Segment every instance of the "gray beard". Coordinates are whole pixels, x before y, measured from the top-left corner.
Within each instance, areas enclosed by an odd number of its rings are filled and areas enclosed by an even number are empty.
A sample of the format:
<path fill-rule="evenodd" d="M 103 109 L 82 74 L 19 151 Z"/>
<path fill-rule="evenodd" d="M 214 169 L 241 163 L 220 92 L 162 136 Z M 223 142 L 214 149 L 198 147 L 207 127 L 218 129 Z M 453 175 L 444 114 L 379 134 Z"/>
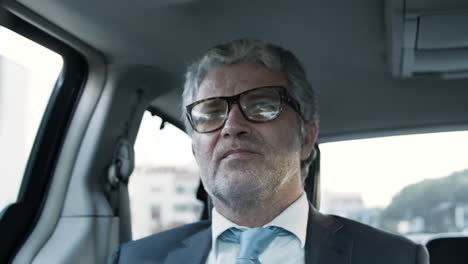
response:
<path fill-rule="evenodd" d="M 220 175 L 218 170 L 216 176 L 211 178 L 211 184 L 204 184 L 210 196 L 214 199 L 219 201 L 226 207 L 235 212 L 239 213 L 268 205 L 273 206 L 274 198 L 280 189 L 291 180 L 296 174 L 300 174 L 300 166 L 294 165 L 290 157 L 279 155 L 283 158 L 280 160 L 275 160 L 274 164 L 264 164 L 264 168 L 255 167 L 252 169 L 248 169 L 242 164 L 230 164 L 224 168 L 230 171 L 237 171 L 243 174 L 243 184 L 236 185 L 232 183 L 232 175 L 231 178 Z M 246 182 L 247 177 L 252 180 Z M 250 166 L 255 166 L 252 164 L 246 164 Z"/>
<path fill-rule="evenodd" d="M 218 157 L 227 146 L 231 147 L 235 146 L 240 147 L 244 146 L 255 149 L 263 155 L 263 159 L 259 159 L 257 164 L 256 159 L 233 162 L 221 163 L 211 163 L 203 159 L 201 160 L 206 162 L 199 163 L 201 176 L 205 188 L 212 199 L 218 201 L 231 210 L 235 212 L 240 212 L 264 206 L 275 206 L 274 203 L 282 197 L 276 197 L 278 192 L 286 185 L 296 177 L 301 177 L 300 168 L 300 141 L 294 140 L 285 145 L 286 147 L 281 149 L 270 146 L 266 144 L 262 141 L 252 137 L 247 137 L 240 140 L 236 140 L 229 142 L 225 142 L 217 147 L 214 156 Z"/>

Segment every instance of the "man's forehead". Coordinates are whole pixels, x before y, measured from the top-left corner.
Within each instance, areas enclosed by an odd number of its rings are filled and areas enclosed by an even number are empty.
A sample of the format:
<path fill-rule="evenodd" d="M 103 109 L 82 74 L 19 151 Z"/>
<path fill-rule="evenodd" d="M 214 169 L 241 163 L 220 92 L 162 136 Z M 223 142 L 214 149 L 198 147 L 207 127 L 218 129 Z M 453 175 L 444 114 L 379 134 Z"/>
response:
<path fill-rule="evenodd" d="M 243 62 L 235 64 L 222 66 L 215 68 L 207 73 L 199 85 L 198 93 L 196 96 L 196 100 L 202 99 L 215 96 L 228 96 L 240 93 L 244 91 L 263 86 L 287 86 L 288 83 L 285 77 L 282 73 L 272 71 L 260 63 Z"/>

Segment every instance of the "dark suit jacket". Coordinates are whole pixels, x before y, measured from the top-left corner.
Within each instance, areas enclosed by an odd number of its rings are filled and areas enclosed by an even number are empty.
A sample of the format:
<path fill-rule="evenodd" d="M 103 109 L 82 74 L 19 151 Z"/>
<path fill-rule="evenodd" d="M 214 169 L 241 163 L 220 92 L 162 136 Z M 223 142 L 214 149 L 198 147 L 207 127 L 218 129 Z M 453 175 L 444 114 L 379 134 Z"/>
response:
<path fill-rule="evenodd" d="M 429 263 L 427 251 L 423 246 L 416 244 L 405 238 L 381 231 L 357 222 L 337 216 L 322 215 L 311 206 L 309 212 L 305 250 L 305 264 L 416 264 Z M 122 245 L 116 249 L 109 260 L 110 264 L 122 263 L 143 264 L 155 263 L 176 264 L 186 264 L 205 263 L 211 248 L 211 221 L 202 221 L 163 232 L 135 241 Z"/>

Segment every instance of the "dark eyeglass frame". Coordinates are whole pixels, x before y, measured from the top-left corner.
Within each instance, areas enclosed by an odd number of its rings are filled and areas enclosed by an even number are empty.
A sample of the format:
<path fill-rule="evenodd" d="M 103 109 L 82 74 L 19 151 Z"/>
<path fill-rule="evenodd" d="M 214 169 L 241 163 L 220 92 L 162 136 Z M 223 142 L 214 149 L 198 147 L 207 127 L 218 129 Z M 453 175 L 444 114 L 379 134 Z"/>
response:
<path fill-rule="evenodd" d="M 239 109 L 245 119 L 251 122 L 258 123 L 262 123 L 271 121 L 275 119 L 280 115 L 283 110 L 283 103 L 285 103 L 292 107 L 299 115 L 301 119 L 305 120 L 302 114 L 299 103 L 293 98 L 289 94 L 286 87 L 280 86 L 263 86 L 261 87 L 257 87 L 243 92 L 232 96 L 210 97 L 192 103 L 186 106 L 186 115 L 194 131 L 198 133 L 208 133 L 213 132 L 220 129 L 224 126 L 227 119 L 231 110 L 231 107 L 234 103 L 239 105 Z M 260 89 L 264 89 L 269 88 L 277 90 L 280 97 L 280 104 L 279 108 L 278 113 L 274 118 L 262 121 L 258 120 L 253 120 L 249 118 L 240 105 L 239 100 L 241 96 L 247 93 Z M 223 122 L 220 126 L 214 129 L 207 131 L 199 131 L 195 126 L 193 122 L 191 112 L 194 107 L 198 104 L 217 99 L 221 99 L 226 101 L 228 106 L 227 111 L 226 117 Z"/>

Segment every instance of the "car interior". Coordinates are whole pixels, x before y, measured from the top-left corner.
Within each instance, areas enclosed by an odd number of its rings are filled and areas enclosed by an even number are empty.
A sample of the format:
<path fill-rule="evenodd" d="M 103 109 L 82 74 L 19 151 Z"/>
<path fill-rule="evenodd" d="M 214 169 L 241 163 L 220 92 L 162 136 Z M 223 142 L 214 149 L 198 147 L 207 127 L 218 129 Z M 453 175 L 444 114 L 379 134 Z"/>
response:
<path fill-rule="evenodd" d="M 135 167 L 135 144 L 145 112 L 161 119 L 160 130 L 169 124 L 184 130 L 181 97 L 185 68 L 212 46 L 232 40 L 247 37 L 280 45 L 292 51 L 304 65 L 309 79 L 319 96 L 320 126 L 316 160 L 311 166 L 305 188 L 310 201 L 319 209 L 321 202 L 321 144 L 351 140 L 414 134 L 468 130 L 468 1 L 448 0 L 266 1 L 213 1 L 203 0 L 115 1 L 25 0 L 0 0 L 0 26 L 26 38 L 60 55 L 63 65 L 52 85 L 43 110 L 38 112 L 40 122 L 35 130 L 13 124 L 14 132 L 5 120 L 15 121 L 39 96 L 19 96 L 7 100 L 7 91 L 20 88 L 7 86 L 11 77 L 0 54 L 0 144 L 6 147 L 2 153 L 4 178 L 17 178 L 20 183 L 17 196 L 0 210 L 0 263 L 104 263 L 115 247 L 133 239 L 128 186 Z M 468 238 L 458 235 L 435 237 L 426 242 L 433 263 L 467 263 Z M 27 130 L 32 134 L 31 147 L 24 156 L 24 170 L 9 173 L 6 167 L 20 157 L 8 135 L 23 134 Z M 210 203 L 200 182 L 196 195 L 203 203 L 202 219 L 209 218 Z M 51 60 L 39 60 L 39 68 L 49 67 Z M 22 55 L 31 57 L 30 50 L 17 48 Z M 444 154 L 435 152 L 441 164 L 447 158 Z M 0 34 L 0 50 L 6 41 Z M 14 103 L 13 111 L 5 108 Z"/>

